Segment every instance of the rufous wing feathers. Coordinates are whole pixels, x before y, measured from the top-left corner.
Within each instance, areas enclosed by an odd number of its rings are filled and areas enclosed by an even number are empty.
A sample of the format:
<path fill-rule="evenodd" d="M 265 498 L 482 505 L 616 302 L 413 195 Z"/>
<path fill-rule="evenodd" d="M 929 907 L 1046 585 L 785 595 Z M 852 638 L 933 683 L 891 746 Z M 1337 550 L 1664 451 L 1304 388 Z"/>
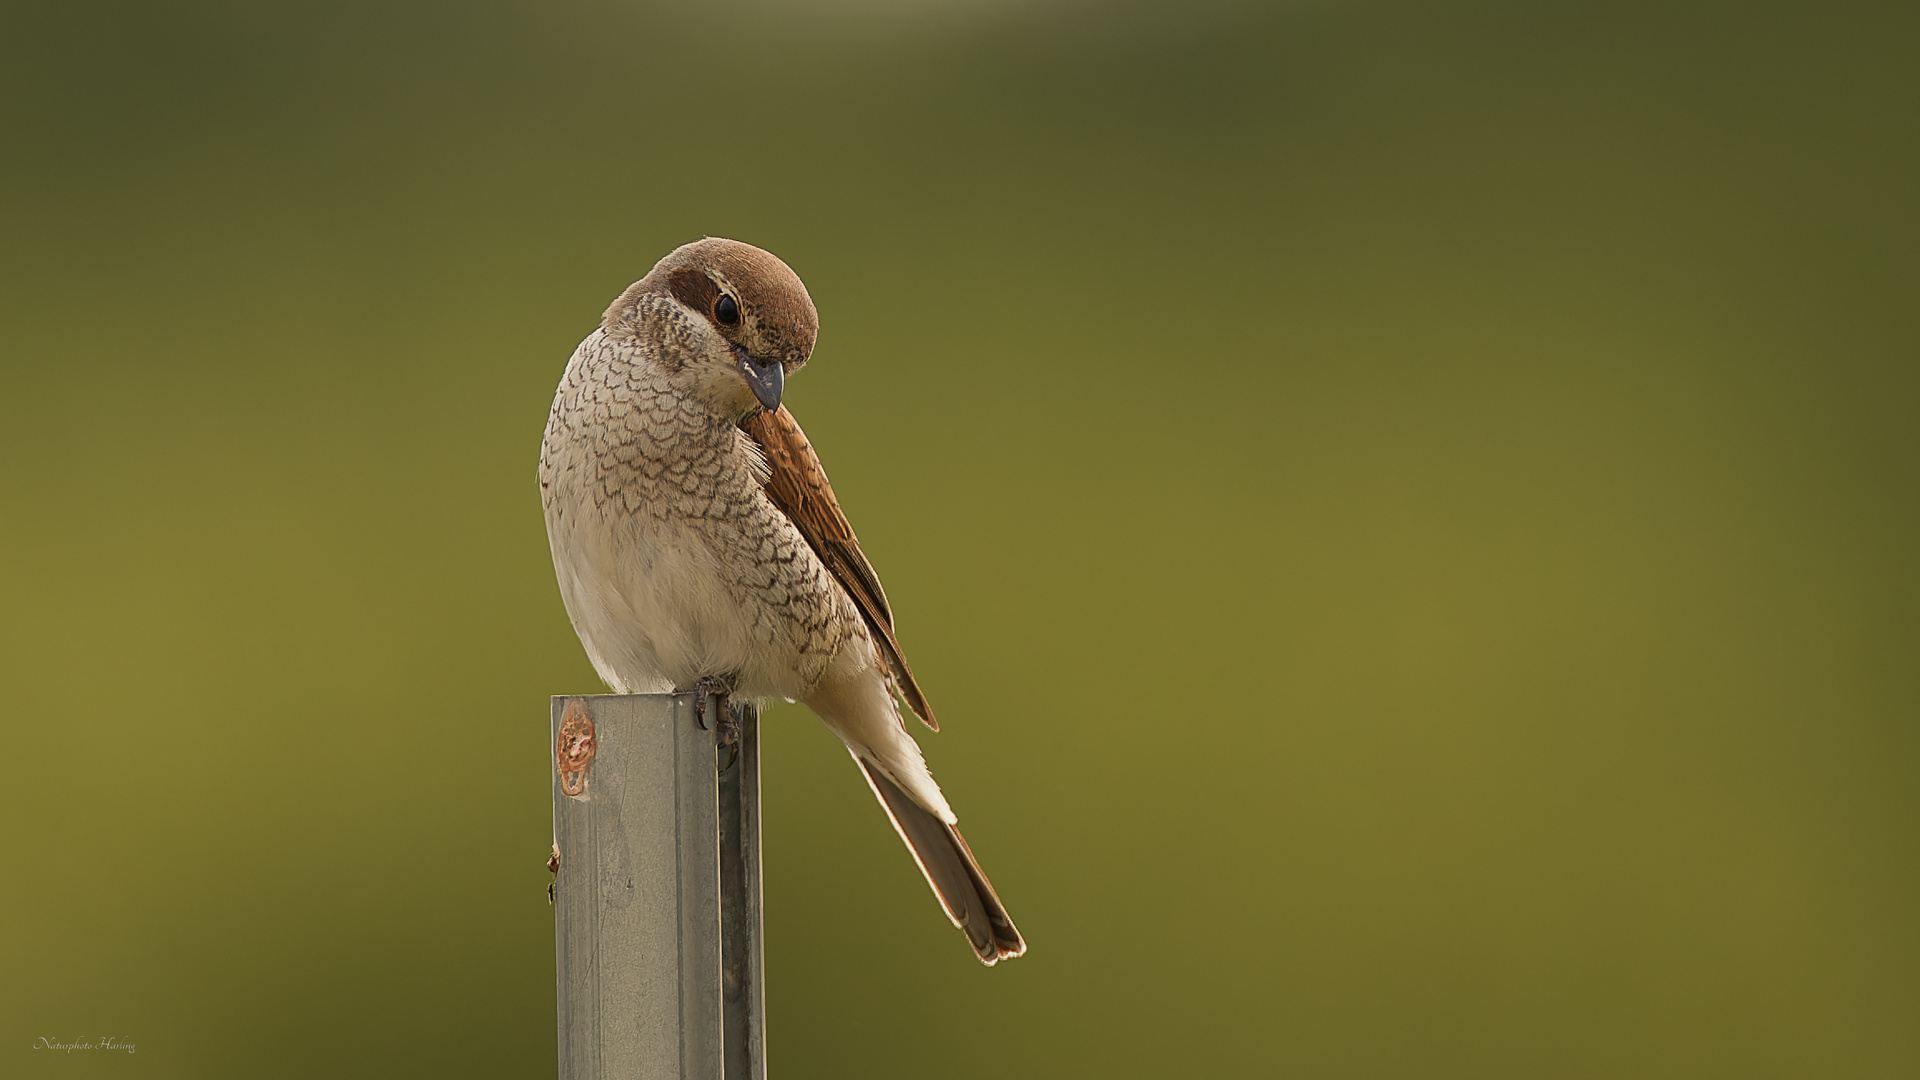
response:
<path fill-rule="evenodd" d="M 832 575 L 854 601 L 874 636 L 901 697 L 918 717 L 935 731 L 939 725 L 905 658 L 895 634 L 890 610 L 883 588 L 836 499 L 818 457 L 792 414 L 783 406 L 773 412 L 760 411 L 741 423 L 742 428 L 759 446 L 771 470 L 763 489 L 778 508 L 792 521 Z"/>

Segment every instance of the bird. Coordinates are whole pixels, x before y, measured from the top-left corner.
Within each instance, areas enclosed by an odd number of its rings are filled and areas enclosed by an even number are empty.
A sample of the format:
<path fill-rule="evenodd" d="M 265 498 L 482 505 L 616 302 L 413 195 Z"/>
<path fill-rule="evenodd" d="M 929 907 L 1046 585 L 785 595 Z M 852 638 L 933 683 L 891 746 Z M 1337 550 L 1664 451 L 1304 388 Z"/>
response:
<path fill-rule="evenodd" d="M 800 277 L 780 258 L 744 242 L 710 237 L 677 247 L 617 297 L 571 356 L 555 394 L 542 442 L 539 471 L 546 526 L 561 596 L 575 631 L 600 677 L 618 693 L 686 692 L 802 702 L 844 743 L 952 922 L 986 965 L 1024 954 L 1026 943 L 976 860 L 905 722 L 909 713 L 937 732 L 939 724 L 901 649 L 889 600 L 837 500 L 817 453 L 782 399 L 785 381 L 809 361 L 818 332 L 818 313 Z"/>

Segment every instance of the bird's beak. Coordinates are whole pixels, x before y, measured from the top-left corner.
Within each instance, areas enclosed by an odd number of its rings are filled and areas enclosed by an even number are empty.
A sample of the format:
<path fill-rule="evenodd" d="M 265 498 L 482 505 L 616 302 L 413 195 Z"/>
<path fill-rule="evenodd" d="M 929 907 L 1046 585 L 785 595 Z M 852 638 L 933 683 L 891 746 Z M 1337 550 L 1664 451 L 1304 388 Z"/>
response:
<path fill-rule="evenodd" d="M 779 408 L 784 385 L 784 367 L 779 359 L 763 362 L 741 351 L 740 358 L 740 370 L 760 404 L 770 413 Z"/>

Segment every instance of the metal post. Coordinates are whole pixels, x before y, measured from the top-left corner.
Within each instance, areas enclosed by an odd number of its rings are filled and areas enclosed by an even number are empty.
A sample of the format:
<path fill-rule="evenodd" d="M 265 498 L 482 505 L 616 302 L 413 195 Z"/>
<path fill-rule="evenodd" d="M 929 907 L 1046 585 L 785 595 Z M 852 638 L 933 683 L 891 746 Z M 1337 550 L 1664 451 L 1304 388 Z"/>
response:
<path fill-rule="evenodd" d="M 560 1080 L 624 1080 L 633 1076 L 694 1080 L 764 1080 L 764 976 L 762 962 L 758 717 L 752 707 L 741 707 L 737 760 L 695 716 L 692 695 L 600 695 L 552 699 L 554 831 L 558 860 L 555 891 Z"/>
<path fill-rule="evenodd" d="M 760 792 L 757 709 L 749 705 L 739 708 L 740 729 L 737 761 L 719 775 L 719 818 L 725 1059 L 725 1080 L 766 1080 Z"/>

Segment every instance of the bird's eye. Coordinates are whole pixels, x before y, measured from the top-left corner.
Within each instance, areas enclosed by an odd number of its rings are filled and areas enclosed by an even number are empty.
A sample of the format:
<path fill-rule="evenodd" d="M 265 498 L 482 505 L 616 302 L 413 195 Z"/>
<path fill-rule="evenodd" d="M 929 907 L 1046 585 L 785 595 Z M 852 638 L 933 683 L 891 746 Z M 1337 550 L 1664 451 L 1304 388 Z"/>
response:
<path fill-rule="evenodd" d="M 730 295 L 722 293 L 714 303 L 714 314 L 720 323 L 727 326 L 737 326 L 740 321 L 740 312 L 736 300 Z"/>

